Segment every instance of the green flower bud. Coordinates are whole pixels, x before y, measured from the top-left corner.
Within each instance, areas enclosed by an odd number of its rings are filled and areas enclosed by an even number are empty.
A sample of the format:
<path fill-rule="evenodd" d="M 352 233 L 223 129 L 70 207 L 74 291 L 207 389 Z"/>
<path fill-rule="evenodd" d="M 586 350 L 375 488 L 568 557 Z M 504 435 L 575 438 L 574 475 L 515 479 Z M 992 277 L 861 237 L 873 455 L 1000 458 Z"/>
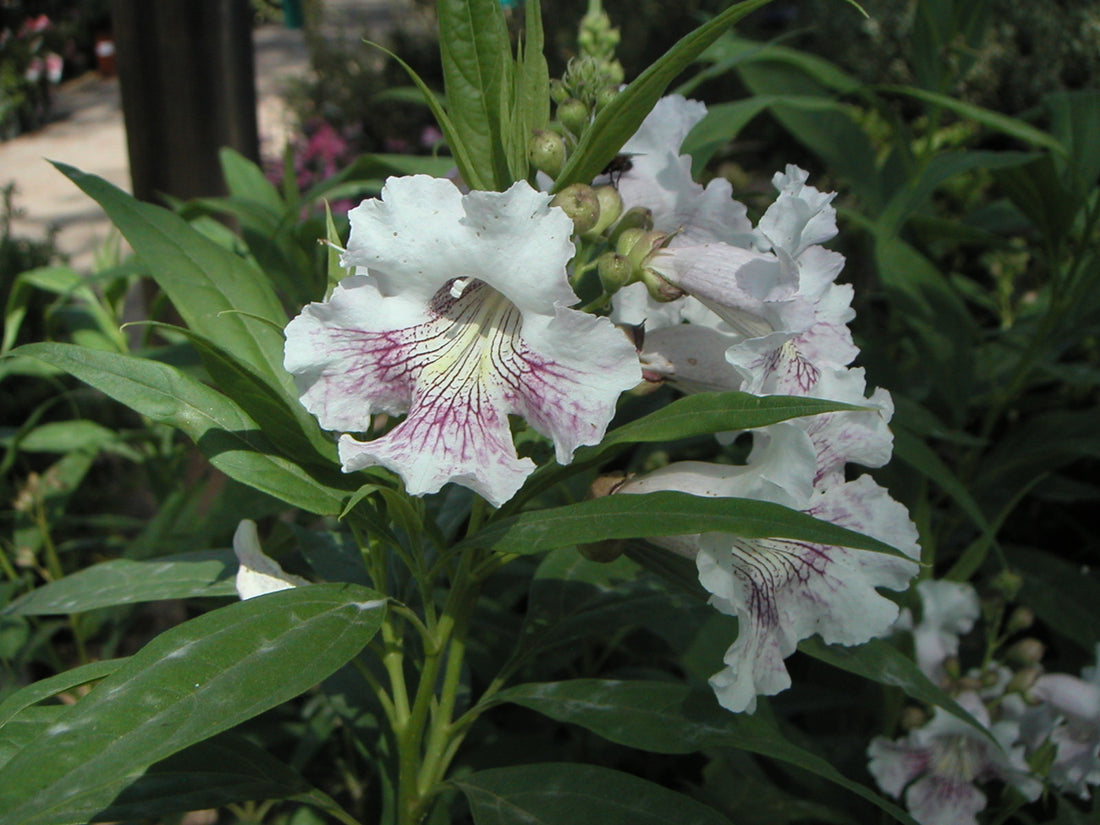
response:
<path fill-rule="evenodd" d="M 646 231 L 638 227 L 633 227 L 617 233 L 615 244 L 615 251 L 619 254 L 628 257 L 636 244 L 639 243 L 646 234 Z"/>
<path fill-rule="evenodd" d="M 597 563 L 610 563 L 616 561 L 623 553 L 627 542 L 621 538 L 612 540 L 604 540 L 593 543 L 583 543 L 577 545 L 578 552 L 587 560 Z"/>
<path fill-rule="evenodd" d="M 1008 635 L 1028 629 L 1034 624 L 1035 618 L 1034 612 L 1029 608 L 1024 605 L 1015 609 L 1010 616 L 1006 623 L 1005 630 Z"/>
<path fill-rule="evenodd" d="M 597 223 L 600 217 L 600 202 L 593 188 L 587 184 L 575 183 L 565 188 L 552 199 L 551 206 L 560 206 L 573 221 L 576 234 L 582 234 L 592 229 Z"/>
<path fill-rule="evenodd" d="M 609 240 L 614 245 L 618 245 L 619 240 L 623 233 L 630 229 L 639 229 L 644 232 L 650 231 L 653 227 L 652 211 L 644 207 L 631 207 L 622 217 L 611 234 Z"/>
<path fill-rule="evenodd" d="M 1019 573 L 1009 570 L 1003 570 L 992 581 L 991 586 L 995 590 L 1008 601 L 1014 601 L 1018 594 L 1023 584 L 1023 578 Z"/>
<path fill-rule="evenodd" d="M 642 233 L 641 238 L 635 243 L 627 254 L 634 266 L 640 269 L 644 266 L 653 253 L 664 246 L 669 239 L 668 233 L 656 231 Z"/>
<path fill-rule="evenodd" d="M 608 86 L 598 93 L 595 104 L 595 108 L 596 114 L 600 112 L 620 94 L 618 88 Z"/>
<path fill-rule="evenodd" d="M 1005 653 L 1005 658 L 1010 664 L 1022 667 L 1036 666 L 1040 663 L 1045 653 L 1045 647 L 1040 640 L 1029 637 L 1020 640 L 1011 646 Z"/>
<path fill-rule="evenodd" d="M 545 130 L 535 130 L 528 143 L 527 150 L 528 159 L 533 167 L 537 170 L 543 172 L 552 178 L 556 178 L 564 165 L 566 157 L 566 148 L 564 139 L 559 135 L 551 131 Z"/>
<path fill-rule="evenodd" d="M 649 268 L 643 268 L 640 279 L 646 286 L 650 296 L 659 302 L 669 302 L 683 297 L 686 293 Z"/>
<path fill-rule="evenodd" d="M 582 102 L 574 98 L 571 98 L 558 105 L 557 117 L 564 127 L 574 135 L 580 137 L 588 126 L 590 114 L 588 107 Z"/>
<path fill-rule="evenodd" d="M 1006 687 L 1006 693 L 1020 693 L 1025 694 L 1033 687 L 1035 683 L 1042 674 L 1042 670 L 1037 667 L 1027 667 L 1016 672 Z"/>
<path fill-rule="evenodd" d="M 600 205 L 600 214 L 599 219 L 595 226 L 585 234 L 589 237 L 596 237 L 603 233 L 621 215 L 623 203 L 618 191 L 613 186 L 601 186 L 594 189 Z"/>
<path fill-rule="evenodd" d="M 635 270 L 629 259 L 622 255 L 612 252 L 606 252 L 598 258 L 597 270 L 600 281 L 606 293 L 612 294 L 633 281 Z"/>
<path fill-rule="evenodd" d="M 562 80 L 555 78 L 550 80 L 549 92 L 552 100 L 555 104 L 560 104 L 571 98 L 569 92 Z"/>
<path fill-rule="evenodd" d="M 910 705 L 905 707 L 901 714 L 899 722 L 901 728 L 905 731 L 909 731 L 921 728 L 928 720 L 928 715 L 922 708 Z"/>

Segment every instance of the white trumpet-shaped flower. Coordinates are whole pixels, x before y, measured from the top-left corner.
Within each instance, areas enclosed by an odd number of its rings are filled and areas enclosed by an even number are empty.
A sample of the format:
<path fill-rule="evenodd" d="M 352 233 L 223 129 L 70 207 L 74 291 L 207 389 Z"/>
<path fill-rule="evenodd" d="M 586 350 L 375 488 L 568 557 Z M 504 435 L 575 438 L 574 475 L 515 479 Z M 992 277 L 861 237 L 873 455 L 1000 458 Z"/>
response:
<path fill-rule="evenodd" d="M 740 497 L 771 501 L 793 507 L 818 518 L 879 539 L 902 551 L 907 557 L 780 538 L 743 538 L 726 532 L 651 539 L 653 543 L 695 559 L 703 587 L 711 594 L 710 602 L 718 611 L 738 617 L 738 637 L 724 657 L 726 667 L 709 680 L 721 704 L 731 711 L 754 711 L 757 695 L 775 695 L 792 684 L 783 660 L 794 652 L 799 641 L 818 633 L 826 643 L 859 644 L 886 632 L 899 613 L 895 604 L 878 593 L 876 588 L 904 589 L 917 570 L 917 534 L 904 507 L 892 499 L 868 475 L 818 491 L 809 487 L 815 457 L 805 442 L 792 437 L 794 432 L 779 430 L 743 467 L 695 462 L 678 462 L 622 485 L 619 493 L 641 493 L 671 490 L 712 497 Z"/>
<path fill-rule="evenodd" d="M 466 486 L 497 506 L 511 498 L 535 466 L 530 460 L 517 458 L 509 427 L 509 415 L 517 415 L 555 442 L 557 461 L 567 464 L 577 446 L 596 443 L 602 438 L 620 393 L 642 380 L 635 347 L 609 321 L 567 308 L 578 301 L 567 280 L 566 265 L 573 253 L 571 221 L 561 209 L 550 207 L 550 197 L 519 181 L 504 193 L 480 191 L 463 194 L 448 180 L 414 176 L 389 179 L 379 200 L 367 200 L 349 214 L 352 235 L 341 262 L 357 273 L 343 280 L 326 302 L 309 304 L 286 329 L 285 367 L 294 375 L 302 402 L 326 429 L 342 431 L 338 451 L 345 472 L 380 464 L 398 473 L 414 496 L 434 492 L 450 481 Z M 385 435 L 365 442 L 347 433 L 365 432 L 376 412 L 407 417 Z"/>

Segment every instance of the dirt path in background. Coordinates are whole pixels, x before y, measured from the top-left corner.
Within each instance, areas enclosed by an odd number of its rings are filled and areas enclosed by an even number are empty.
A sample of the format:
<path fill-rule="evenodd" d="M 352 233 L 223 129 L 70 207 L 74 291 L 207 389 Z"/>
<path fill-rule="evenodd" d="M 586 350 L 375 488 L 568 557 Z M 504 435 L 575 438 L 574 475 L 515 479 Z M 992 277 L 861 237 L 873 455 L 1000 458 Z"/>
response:
<path fill-rule="evenodd" d="M 15 205 L 25 214 L 13 223 L 13 233 L 19 237 L 44 238 L 51 227 L 56 227 L 58 248 L 78 270 L 90 271 L 95 251 L 112 229 L 99 208 L 54 168 L 47 160 L 61 161 L 102 177 L 128 191 L 131 186 L 118 80 L 92 73 L 65 83 L 55 91 L 51 123 L 41 130 L 0 143 L 0 186 L 13 181 L 16 185 Z M 259 128 L 264 155 L 279 156 L 292 127 L 281 93 L 286 79 L 307 72 L 309 65 L 302 32 L 268 26 L 257 29 L 254 36 Z"/>

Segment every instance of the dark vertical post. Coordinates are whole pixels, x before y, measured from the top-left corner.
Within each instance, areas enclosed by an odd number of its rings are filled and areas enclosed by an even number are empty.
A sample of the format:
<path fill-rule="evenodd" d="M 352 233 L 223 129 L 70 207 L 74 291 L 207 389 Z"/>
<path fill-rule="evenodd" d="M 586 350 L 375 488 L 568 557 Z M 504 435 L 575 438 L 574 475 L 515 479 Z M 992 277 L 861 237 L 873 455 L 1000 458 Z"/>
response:
<path fill-rule="evenodd" d="M 112 0 L 113 25 L 134 195 L 142 200 L 158 200 L 161 193 L 182 199 L 224 193 L 217 152 L 227 145 L 258 161 L 258 141 L 252 35 L 252 15 L 249 0 Z"/>

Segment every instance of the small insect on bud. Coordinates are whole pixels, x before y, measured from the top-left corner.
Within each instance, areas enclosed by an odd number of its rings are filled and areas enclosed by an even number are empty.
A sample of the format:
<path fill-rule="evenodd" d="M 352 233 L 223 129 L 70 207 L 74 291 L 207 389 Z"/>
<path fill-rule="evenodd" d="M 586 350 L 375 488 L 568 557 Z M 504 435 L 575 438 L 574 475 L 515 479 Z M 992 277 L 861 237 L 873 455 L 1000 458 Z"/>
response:
<path fill-rule="evenodd" d="M 565 128 L 575 136 L 580 137 L 586 129 L 589 123 L 590 112 L 588 108 L 582 101 L 572 98 L 560 103 L 557 110 L 557 118 Z"/>
<path fill-rule="evenodd" d="M 622 212 L 622 199 L 617 190 L 612 186 L 599 186 L 594 190 L 600 205 L 600 214 L 598 222 L 585 235 L 593 239 L 600 235 L 618 219 Z"/>
<path fill-rule="evenodd" d="M 534 168 L 554 178 L 559 174 L 566 160 L 566 148 L 564 139 L 556 133 L 548 130 L 535 130 L 528 143 L 527 150 L 528 159 Z"/>
<path fill-rule="evenodd" d="M 599 257 L 597 268 L 599 278 L 605 292 L 611 295 L 634 280 L 634 268 L 627 257 L 613 252 L 607 252 Z"/>
<path fill-rule="evenodd" d="M 576 233 L 582 234 L 592 229 L 600 219 L 600 203 L 594 189 L 590 185 L 577 183 L 566 187 L 553 198 L 550 205 L 561 207 L 573 221 Z"/>

